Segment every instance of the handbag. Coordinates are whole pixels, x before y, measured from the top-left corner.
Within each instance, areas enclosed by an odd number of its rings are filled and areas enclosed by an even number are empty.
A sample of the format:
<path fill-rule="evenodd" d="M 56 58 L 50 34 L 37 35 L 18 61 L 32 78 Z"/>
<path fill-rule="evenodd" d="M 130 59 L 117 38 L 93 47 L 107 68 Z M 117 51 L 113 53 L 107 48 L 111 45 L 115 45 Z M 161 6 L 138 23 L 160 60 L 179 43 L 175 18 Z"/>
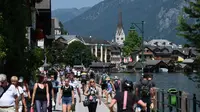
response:
<path fill-rule="evenodd" d="M 31 107 L 30 110 L 30 112 L 34 112 L 34 107 Z"/>
<path fill-rule="evenodd" d="M 55 106 L 56 105 L 54 100 L 52 100 L 52 106 Z"/>
<path fill-rule="evenodd" d="M 83 102 L 84 107 L 89 106 L 90 102 L 88 98 L 86 96 L 85 99 Z"/>

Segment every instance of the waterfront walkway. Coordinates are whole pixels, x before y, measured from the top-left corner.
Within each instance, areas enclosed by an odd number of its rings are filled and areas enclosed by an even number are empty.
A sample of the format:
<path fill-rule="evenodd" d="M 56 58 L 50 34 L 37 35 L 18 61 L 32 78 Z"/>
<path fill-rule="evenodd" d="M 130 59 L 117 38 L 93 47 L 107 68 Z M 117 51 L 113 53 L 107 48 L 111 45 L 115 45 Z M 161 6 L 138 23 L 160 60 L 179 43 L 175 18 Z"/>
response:
<path fill-rule="evenodd" d="M 97 111 L 98 112 L 109 112 L 108 106 L 105 102 L 105 98 L 103 98 L 100 106 L 98 102 Z M 83 106 L 83 102 L 79 103 L 79 98 L 77 98 L 76 108 L 76 112 L 88 112 L 88 108 Z M 62 110 L 62 105 L 59 105 L 58 102 L 59 93 L 58 91 L 57 98 L 56 111 L 52 111 L 55 112 L 61 112 Z M 84 100 L 85 96 L 83 94 L 81 89 L 79 90 L 81 90 L 81 94 L 82 102 Z M 81 85 L 79 82 L 80 87 L 79 85 L 80 89 L 81 87 Z M 109 103 L 111 100 L 112 99 L 109 99 Z M 58 82 L 60 80 L 58 77 Z M 101 89 L 99 88 L 100 89 L 100 93 L 101 93 Z"/>

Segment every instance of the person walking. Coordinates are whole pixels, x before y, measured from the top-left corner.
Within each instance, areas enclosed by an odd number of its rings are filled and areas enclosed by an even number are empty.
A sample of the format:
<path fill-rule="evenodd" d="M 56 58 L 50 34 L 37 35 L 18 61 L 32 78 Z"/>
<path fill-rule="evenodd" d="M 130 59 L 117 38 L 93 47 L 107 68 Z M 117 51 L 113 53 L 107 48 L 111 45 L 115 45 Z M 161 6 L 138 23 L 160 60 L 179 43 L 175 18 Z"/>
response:
<path fill-rule="evenodd" d="M 12 76 L 11 78 L 11 82 L 15 87 L 17 91 L 18 100 L 18 104 L 19 108 L 18 107 L 18 112 L 22 112 L 23 108 L 24 105 L 24 112 L 27 112 L 27 107 L 23 92 L 23 90 L 18 84 L 18 77 L 16 76 Z"/>
<path fill-rule="evenodd" d="M 69 78 L 70 80 L 70 85 L 73 87 L 74 91 L 74 104 L 72 106 L 72 112 L 76 111 L 75 110 L 76 104 L 76 97 L 78 96 L 76 96 L 78 92 L 79 102 L 80 104 L 81 100 L 81 95 L 79 87 L 79 85 L 78 80 L 77 82 L 74 78 L 74 74 L 72 73 L 71 73 Z"/>
<path fill-rule="evenodd" d="M 54 110 L 56 110 L 56 106 L 57 96 L 59 83 L 56 79 L 55 81 L 54 75 L 51 75 L 51 80 L 53 87 L 54 95 L 53 99 L 52 99 L 55 104 L 56 105 L 53 105 Z"/>
<path fill-rule="evenodd" d="M 49 92 L 48 90 L 49 96 L 49 106 L 47 108 L 48 112 L 52 112 L 52 102 L 54 97 L 54 93 L 53 86 L 51 80 L 51 78 L 49 76 L 45 75 L 45 80 L 44 81 L 48 86 L 48 88 Z"/>
<path fill-rule="evenodd" d="M 65 85 L 61 87 L 60 91 L 59 104 L 61 104 L 61 99 L 62 101 L 62 112 L 70 112 L 72 104 L 74 104 L 74 90 L 73 86 L 69 85 L 69 79 L 65 79 Z"/>
<path fill-rule="evenodd" d="M 106 78 L 107 84 L 107 90 L 105 90 L 106 98 L 106 102 L 108 105 L 109 101 L 108 103 L 109 94 L 112 100 L 112 91 L 116 92 L 115 91 L 115 88 L 112 82 L 111 81 L 110 77 L 108 77 Z"/>
<path fill-rule="evenodd" d="M 23 77 L 19 77 L 19 81 L 17 82 L 19 82 L 19 86 L 22 87 L 23 91 L 23 96 L 24 94 L 25 101 L 27 105 L 27 108 L 26 106 L 27 110 L 30 110 L 31 101 L 31 97 L 30 93 L 29 86 L 26 81 L 24 81 Z M 25 109 L 25 108 L 26 107 L 22 108 Z M 23 112 L 25 111 L 24 109 Z"/>
<path fill-rule="evenodd" d="M 114 79 L 114 85 L 116 92 L 120 92 L 121 90 L 121 82 L 117 76 L 115 76 Z"/>
<path fill-rule="evenodd" d="M 46 77 L 45 78 L 44 74 L 40 74 L 39 77 L 39 79 L 37 83 L 35 83 L 32 96 L 32 101 L 31 105 L 33 108 L 34 102 L 35 100 L 36 108 L 37 112 L 47 112 L 47 108 L 49 105 L 49 93 L 48 84 L 45 83 L 44 80 Z"/>
<path fill-rule="evenodd" d="M 107 87 L 107 83 L 106 78 L 109 77 L 107 73 L 105 72 L 104 72 L 101 77 L 99 81 L 100 86 L 101 84 L 102 94 L 101 92 L 102 96 L 102 98 L 105 97 L 103 96 L 105 91 L 106 91 Z"/>
<path fill-rule="evenodd" d="M 84 94 L 85 96 L 86 94 L 87 100 L 88 98 L 90 103 L 88 107 L 89 112 L 96 112 L 98 102 L 97 99 L 99 99 L 99 103 L 101 106 L 101 98 L 99 94 L 99 92 L 96 87 L 96 83 L 95 83 L 94 79 L 90 79 L 88 86 L 85 91 Z"/>
<path fill-rule="evenodd" d="M 122 87 L 122 92 L 120 92 L 116 93 L 115 97 L 112 100 L 110 105 L 109 106 L 110 112 L 114 112 L 113 109 L 114 104 L 118 103 L 117 104 L 117 112 L 134 112 L 134 108 L 133 108 L 135 103 L 140 104 L 144 109 L 145 111 L 146 109 L 146 104 L 135 95 L 132 93 L 133 89 L 133 83 L 130 81 L 127 80 L 123 82 Z"/>
<path fill-rule="evenodd" d="M 152 84 L 152 83 L 149 79 L 148 81 L 149 75 L 150 74 L 144 74 L 144 75 L 137 85 L 136 86 L 136 94 L 140 99 L 146 103 L 147 103 L 147 112 L 150 112 L 151 100 L 151 99 L 154 95 L 154 90 Z"/>
<path fill-rule="evenodd" d="M 18 93 L 14 85 L 8 83 L 7 78 L 8 77 L 4 74 L 0 74 L 0 112 L 18 112 L 18 98 L 17 93 Z"/>

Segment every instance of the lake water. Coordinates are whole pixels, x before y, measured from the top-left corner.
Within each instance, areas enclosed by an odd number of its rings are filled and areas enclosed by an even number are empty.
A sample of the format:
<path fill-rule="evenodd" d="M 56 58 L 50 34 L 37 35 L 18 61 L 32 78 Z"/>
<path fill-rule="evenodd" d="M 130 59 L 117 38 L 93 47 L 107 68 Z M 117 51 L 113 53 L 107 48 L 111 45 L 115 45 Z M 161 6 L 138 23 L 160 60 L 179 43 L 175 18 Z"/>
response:
<path fill-rule="evenodd" d="M 167 90 L 170 88 L 176 88 L 178 90 L 184 91 L 191 94 L 192 96 L 192 94 L 196 94 L 199 101 L 200 99 L 200 88 L 198 88 L 198 83 L 194 82 L 188 78 L 189 77 L 181 73 L 154 73 L 156 74 L 152 74 L 154 75 L 154 79 L 153 80 L 155 81 L 156 85 L 156 87 Z M 123 77 L 125 77 L 129 79 L 134 82 L 139 81 L 139 80 L 141 76 L 141 74 L 137 73 L 113 73 L 112 75 L 111 73 L 111 77 L 117 76 L 121 79 L 123 79 Z M 195 75 L 194 73 L 193 75 Z"/>

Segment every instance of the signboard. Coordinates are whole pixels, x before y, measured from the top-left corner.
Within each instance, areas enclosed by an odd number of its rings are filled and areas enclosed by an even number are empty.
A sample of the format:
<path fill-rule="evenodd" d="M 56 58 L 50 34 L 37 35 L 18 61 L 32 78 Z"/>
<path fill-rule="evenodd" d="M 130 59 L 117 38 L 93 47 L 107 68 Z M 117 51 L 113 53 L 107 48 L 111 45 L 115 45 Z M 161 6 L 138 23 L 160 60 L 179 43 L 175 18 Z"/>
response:
<path fill-rule="evenodd" d="M 51 0 L 42 0 L 42 2 L 38 3 L 35 4 L 35 8 L 38 9 L 51 9 Z"/>

